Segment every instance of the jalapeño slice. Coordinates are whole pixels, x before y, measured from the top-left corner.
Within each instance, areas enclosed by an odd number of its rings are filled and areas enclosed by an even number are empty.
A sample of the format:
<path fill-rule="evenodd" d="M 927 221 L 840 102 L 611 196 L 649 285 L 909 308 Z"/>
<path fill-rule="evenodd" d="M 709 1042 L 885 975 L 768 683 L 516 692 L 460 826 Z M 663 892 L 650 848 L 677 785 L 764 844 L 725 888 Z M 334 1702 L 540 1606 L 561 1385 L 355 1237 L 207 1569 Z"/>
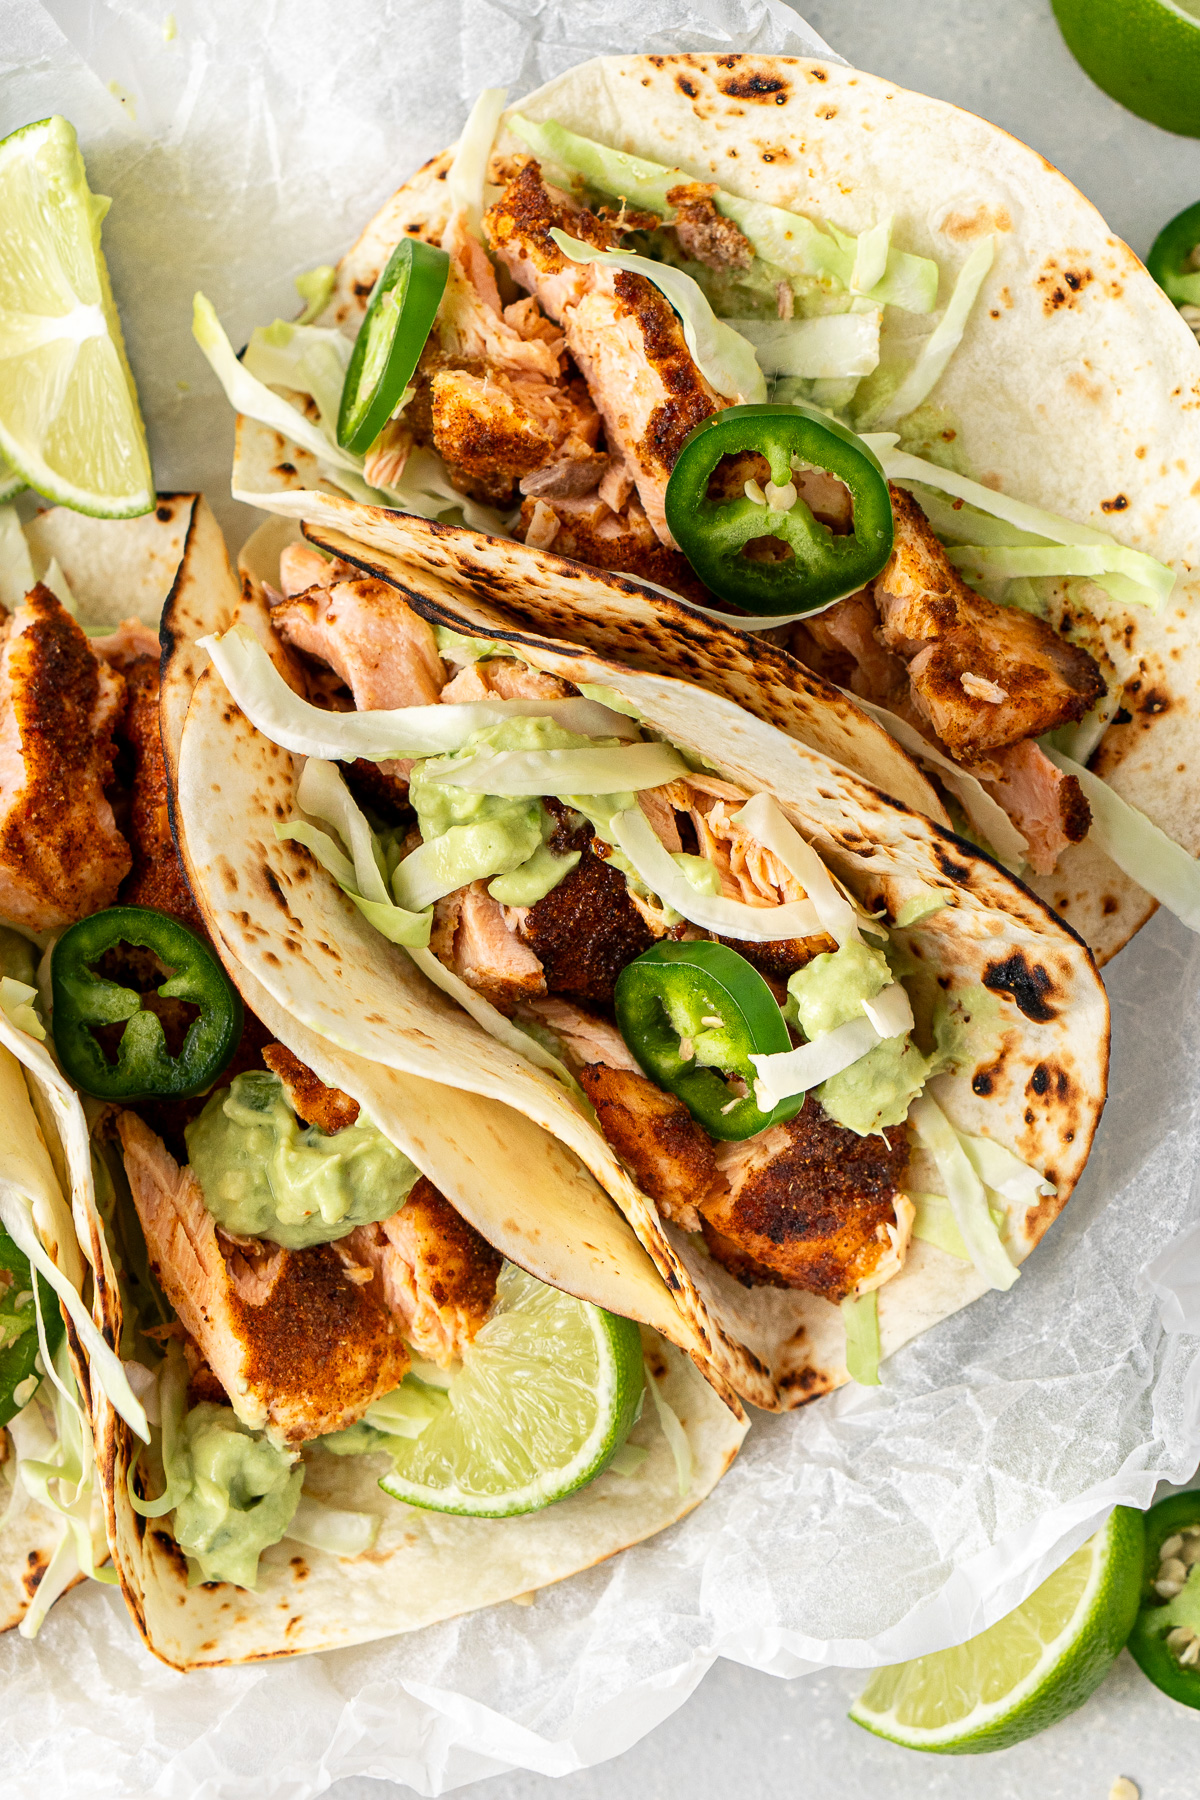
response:
<path fill-rule="evenodd" d="M 755 1069 L 750 1056 L 785 1052 L 793 1048 L 783 1014 L 763 977 L 737 951 L 716 941 L 660 942 L 622 969 L 615 986 L 615 1012 L 623 1040 L 654 1084 L 675 1094 L 711 1138 L 738 1142 L 798 1113 L 806 1096 L 790 1096 L 765 1114 L 754 1099 Z M 727 1078 L 739 1079 L 748 1091 L 740 1096 Z"/>
<path fill-rule="evenodd" d="M 1177 306 L 1185 304 L 1200 305 L 1200 201 L 1180 213 L 1165 226 L 1156 238 L 1147 259 L 1149 273 Z"/>
<path fill-rule="evenodd" d="M 34 1279 L 30 1264 L 6 1231 L 0 1226 L 0 1270 L 6 1279 L 0 1283 L 0 1426 L 6 1426 L 28 1400 L 26 1385 L 33 1376 L 35 1388 L 39 1378 L 35 1365 L 39 1347 L 33 1292 Z M 53 1354 L 64 1332 L 57 1296 L 39 1274 L 39 1296 L 48 1349 Z"/>
<path fill-rule="evenodd" d="M 1144 1517 L 1145 1549 L 1141 1603 L 1127 1647 L 1145 1674 L 1165 1695 L 1200 1711 L 1200 1573 L 1200 1490 L 1171 1496 L 1151 1508 Z"/>
<path fill-rule="evenodd" d="M 117 906 L 90 916 L 68 929 L 54 946 L 51 962 L 54 1043 L 68 1079 L 89 1095 L 111 1100 L 189 1096 L 206 1090 L 226 1066 L 237 1048 L 244 1020 L 241 999 L 214 954 L 193 932 L 171 917 L 141 906 Z M 178 1055 L 170 1055 L 162 1023 L 155 1012 L 143 1006 L 143 995 L 95 971 L 104 954 L 122 945 L 150 951 L 170 973 L 156 991 L 160 999 L 187 1001 L 200 1009 L 190 1024 Z M 113 1063 L 95 1034 L 96 1029 L 126 1021 Z"/>
<path fill-rule="evenodd" d="M 749 613 L 786 614 L 820 610 L 861 587 L 881 571 L 893 548 L 893 519 L 886 478 L 875 456 L 854 433 L 814 409 L 799 405 L 766 404 L 729 407 L 701 424 L 685 440 L 668 483 L 665 505 L 668 526 L 697 575 L 713 592 Z M 848 493 L 852 510 L 848 530 L 835 530 L 817 518 L 798 492 L 796 476 L 809 472 L 832 476 Z M 751 457 L 764 458 L 770 470 L 770 484 L 760 485 L 761 500 L 741 475 Z M 723 458 L 733 459 L 719 474 Z"/>
<path fill-rule="evenodd" d="M 400 241 L 373 288 L 344 381 L 337 426 L 337 442 L 342 447 L 360 455 L 370 448 L 395 410 L 414 371 L 433 324 L 448 278 L 450 259 L 444 250 L 407 236 Z"/>

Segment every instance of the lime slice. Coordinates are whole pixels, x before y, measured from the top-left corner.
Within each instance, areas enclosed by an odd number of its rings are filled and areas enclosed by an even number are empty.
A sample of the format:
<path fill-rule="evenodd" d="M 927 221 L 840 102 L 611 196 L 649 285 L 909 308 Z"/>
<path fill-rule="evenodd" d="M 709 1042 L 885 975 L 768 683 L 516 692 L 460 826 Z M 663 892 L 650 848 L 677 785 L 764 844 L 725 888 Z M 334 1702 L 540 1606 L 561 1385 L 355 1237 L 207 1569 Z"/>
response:
<path fill-rule="evenodd" d="M 1105 1527 L 1086 1542 L 1018 1608 L 963 1645 L 879 1671 L 849 1712 L 852 1720 L 878 1735 L 910 1748 L 956 1754 L 997 1750 L 1025 1740 L 1075 1710 L 1097 1687 L 1124 1644 L 1136 1615 L 1140 1593 L 1143 1550 L 1142 1516 L 1136 1510 L 1116 1507 Z"/>
<path fill-rule="evenodd" d="M 1066 43 L 1086 72 L 1107 94 L 1138 115 L 1169 131 L 1200 137 L 1200 0 L 1051 0 Z"/>
<path fill-rule="evenodd" d="M 106 517 L 129 517 L 150 511 L 156 501 L 142 423 L 100 244 L 100 225 L 109 202 L 90 193 L 73 127 L 58 116 L 19 129 L 0 143 L 0 454 L 17 475 L 48 498 L 84 513 Z"/>
<path fill-rule="evenodd" d="M 636 1324 L 568 1296 L 506 1263 L 499 1276 L 496 1305 L 444 1392 L 429 1387 L 424 1394 L 435 1402 L 435 1416 L 414 1439 L 394 1439 L 388 1446 L 396 1469 L 379 1484 L 396 1499 L 435 1510 L 495 1519 L 530 1512 L 560 1500 L 598 1476 L 621 1447 L 639 1411 L 644 1381 L 640 1335 Z"/>

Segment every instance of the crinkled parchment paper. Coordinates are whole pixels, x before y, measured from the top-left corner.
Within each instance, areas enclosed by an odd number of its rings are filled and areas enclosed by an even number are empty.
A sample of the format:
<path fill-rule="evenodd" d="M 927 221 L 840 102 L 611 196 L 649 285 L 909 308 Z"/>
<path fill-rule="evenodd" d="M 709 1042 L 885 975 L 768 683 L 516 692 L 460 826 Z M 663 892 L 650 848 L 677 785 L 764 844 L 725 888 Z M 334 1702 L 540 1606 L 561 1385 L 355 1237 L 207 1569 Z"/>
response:
<path fill-rule="evenodd" d="M 1077 1194 L 1009 1295 L 991 1294 L 887 1363 L 881 1390 L 849 1390 L 784 1419 L 758 1419 L 731 1474 L 697 1513 L 674 1530 L 538 1597 L 395 1641 L 315 1658 L 178 1677 L 146 1655 L 111 1591 L 77 1590 L 57 1607 L 36 1643 L 0 1639 L 6 1796 L 108 1794 L 302 1800 L 348 1774 L 393 1778 L 429 1795 L 512 1765 L 560 1774 L 619 1753 L 681 1704 L 720 1654 L 787 1676 L 823 1663 L 869 1666 L 932 1650 L 979 1630 L 1019 1602 L 1118 1501 L 1145 1506 L 1159 1479 L 1186 1480 L 1200 1455 L 1200 1057 L 1200 941 L 1160 914 L 1109 970 L 1115 1017 L 1112 1095 L 1095 1154 Z M 478 87 L 506 82 L 515 95 L 597 51 L 698 48 L 820 49 L 798 18 L 767 0 L 389 0 L 175 3 L 173 22 L 159 0 L 2 0 L 0 130 L 60 109 L 78 124 L 95 186 L 115 197 L 104 235 L 149 421 L 159 486 L 206 487 L 235 534 L 245 527 L 227 498 L 232 422 L 188 334 L 191 292 L 203 287 L 240 343 L 255 323 L 294 311 L 293 274 L 337 256 L 396 181 L 452 138 Z"/>

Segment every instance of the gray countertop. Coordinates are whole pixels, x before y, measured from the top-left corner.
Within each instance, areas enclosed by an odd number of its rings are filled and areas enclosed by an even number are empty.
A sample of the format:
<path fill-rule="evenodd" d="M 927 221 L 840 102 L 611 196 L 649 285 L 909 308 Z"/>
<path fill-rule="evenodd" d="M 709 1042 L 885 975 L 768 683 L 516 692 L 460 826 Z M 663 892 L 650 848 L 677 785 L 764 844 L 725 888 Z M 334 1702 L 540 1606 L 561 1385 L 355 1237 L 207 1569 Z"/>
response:
<path fill-rule="evenodd" d="M 557 1781 L 519 1771 L 456 1790 L 470 1800 L 626 1800 L 794 1800 L 839 1800 L 847 1792 L 868 1790 L 881 1800 L 970 1796 L 970 1800 L 1105 1800 L 1117 1775 L 1132 1777 L 1145 1800 L 1193 1800 L 1200 1791 L 1200 1718 L 1160 1697 L 1124 1654 L 1098 1693 L 1072 1718 L 1015 1750 L 965 1762 L 914 1755 L 874 1740 L 845 1720 L 846 1707 L 864 1682 L 860 1672 L 836 1671 L 785 1682 L 730 1664 L 718 1663 L 686 1705 L 647 1739 L 614 1761 Z M 1200 143 L 1161 132 L 1118 107 L 1089 82 L 1062 44 L 1047 0 L 812 0 L 797 9 L 848 62 L 982 114 L 1038 149 L 1069 176 L 1142 256 L 1163 222 L 1200 197 Z M 358 1778 L 334 1784 L 330 1800 L 386 1800 L 410 1791 L 387 1782 Z"/>

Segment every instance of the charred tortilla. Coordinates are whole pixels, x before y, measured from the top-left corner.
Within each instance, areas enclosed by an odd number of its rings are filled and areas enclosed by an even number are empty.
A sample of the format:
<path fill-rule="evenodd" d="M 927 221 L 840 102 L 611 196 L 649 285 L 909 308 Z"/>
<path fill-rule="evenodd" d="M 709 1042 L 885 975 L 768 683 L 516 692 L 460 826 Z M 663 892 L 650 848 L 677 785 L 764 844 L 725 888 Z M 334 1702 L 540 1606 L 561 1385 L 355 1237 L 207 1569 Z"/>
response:
<path fill-rule="evenodd" d="M 519 103 L 521 113 L 671 166 L 741 194 L 859 232 L 893 213 L 896 242 L 954 272 L 982 237 L 994 235 L 998 251 L 985 294 L 930 402 L 908 424 L 909 442 L 994 487 L 1105 531 L 1176 569 L 1177 589 L 1158 615 L 1060 580 L 1049 603 L 1051 623 L 1094 655 L 1123 701 L 1092 761 L 1093 770 L 1191 852 L 1200 850 L 1200 790 L 1193 779 L 1200 651 L 1193 622 L 1200 543 L 1196 344 L 1165 295 L 1084 198 L 1038 155 L 985 121 L 861 71 L 794 58 L 688 55 L 597 59 L 569 72 Z M 1084 936 L 1103 964 L 1154 911 L 1154 902 L 1089 839 L 1064 849 L 1052 874 L 1031 878 L 1034 889 Z M 402 233 L 439 239 L 449 216 L 446 151 L 401 187 L 342 259 L 324 322 L 355 332 L 377 272 Z M 310 456 L 243 418 L 233 479 L 239 497 L 300 517 L 321 517 L 313 490 L 329 491 Z M 845 760 L 881 787 L 919 805 L 874 726 L 852 711 L 857 750 Z M 436 528 L 413 519 L 401 553 L 420 563 L 446 553 Z M 493 178 L 511 171 L 528 146 L 503 129 L 494 149 Z M 486 581 L 495 553 L 477 536 L 475 576 Z M 562 566 L 530 550 L 531 581 Z M 586 618 L 556 626 L 563 636 L 587 635 Z M 585 559 L 594 552 L 563 537 L 558 546 Z M 473 533 L 453 553 L 470 565 Z M 567 612 L 571 587 L 557 582 Z"/>

